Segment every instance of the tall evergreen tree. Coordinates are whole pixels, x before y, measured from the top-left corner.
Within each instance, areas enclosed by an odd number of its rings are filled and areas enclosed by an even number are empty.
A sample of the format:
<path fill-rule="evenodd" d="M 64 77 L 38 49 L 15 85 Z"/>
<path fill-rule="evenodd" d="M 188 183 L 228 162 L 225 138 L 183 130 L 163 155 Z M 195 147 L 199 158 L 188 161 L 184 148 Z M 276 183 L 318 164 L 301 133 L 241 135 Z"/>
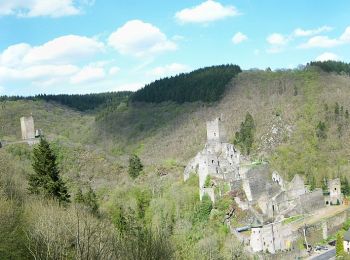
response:
<path fill-rule="evenodd" d="M 39 194 L 47 197 L 51 197 L 56 199 L 62 202 L 70 202 L 70 196 L 67 189 L 65 184 L 61 178 L 57 164 L 56 156 L 50 146 L 50 145 L 45 139 L 41 138 L 38 146 L 34 148 L 33 155 L 33 161 L 32 166 L 35 172 L 29 176 L 29 191 L 34 194 Z"/>
<path fill-rule="evenodd" d="M 344 255 L 344 251 L 343 238 L 341 234 L 339 233 L 338 232 L 336 239 L 336 255 L 337 259 L 340 258 L 342 258 Z"/>
<path fill-rule="evenodd" d="M 342 193 L 346 196 L 350 195 L 350 187 L 347 177 L 345 177 L 345 176 L 341 178 L 341 189 Z"/>
<path fill-rule="evenodd" d="M 252 116 L 248 111 L 245 118 L 245 121 L 241 123 L 240 130 L 240 131 L 235 133 L 235 135 L 234 144 L 240 147 L 242 153 L 249 155 L 254 141 L 254 136 L 255 124 Z"/>
<path fill-rule="evenodd" d="M 129 161 L 129 165 L 128 172 L 131 177 L 134 178 L 138 177 L 143 169 L 143 166 L 139 157 L 135 154 L 134 154 L 130 156 Z"/>

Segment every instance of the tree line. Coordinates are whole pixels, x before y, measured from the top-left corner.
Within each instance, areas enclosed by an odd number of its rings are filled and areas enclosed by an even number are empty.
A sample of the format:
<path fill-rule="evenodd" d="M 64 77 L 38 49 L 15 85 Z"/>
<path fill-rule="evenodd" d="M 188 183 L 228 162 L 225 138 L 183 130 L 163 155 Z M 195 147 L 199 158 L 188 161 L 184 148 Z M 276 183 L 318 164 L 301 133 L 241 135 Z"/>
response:
<path fill-rule="evenodd" d="M 211 102 L 219 100 L 222 96 L 228 83 L 229 83 L 231 79 L 241 72 L 241 68 L 237 65 L 228 64 L 228 65 L 213 66 L 199 69 L 189 73 L 184 73 L 171 77 L 167 77 L 163 79 L 157 80 L 147 85 L 143 88 L 137 91 L 131 96 L 131 100 L 135 102 L 142 102 L 159 103 L 165 101 L 173 101 L 179 103 L 200 101 L 207 102 Z"/>
<path fill-rule="evenodd" d="M 321 68 L 323 71 L 328 72 L 334 72 L 338 74 L 345 74 L 350 75 L 350 63 L 344 63 L 346 62 L 327 60 L 329 61 L 313 61 L 307 64 L 307 67 L 314 66 Z"/>
<path fill-rule="evenodd" d="M 5 101 L 30 100 L 43 100 L 47 102 L 51 101 L 59 103 L 80 111 L 85 111 L 92 110 L 98 108 L 102 106 L 117 105 L 124 101 L 127 101 L 132 92 L 128 91 L 121 91 L 119 92 L 111 92 L 91 94 L 65 94 L 51 95 L 41 94 L 33 96 L 23 97 L 25 96 L 0 96 L 0 102 Z"/>

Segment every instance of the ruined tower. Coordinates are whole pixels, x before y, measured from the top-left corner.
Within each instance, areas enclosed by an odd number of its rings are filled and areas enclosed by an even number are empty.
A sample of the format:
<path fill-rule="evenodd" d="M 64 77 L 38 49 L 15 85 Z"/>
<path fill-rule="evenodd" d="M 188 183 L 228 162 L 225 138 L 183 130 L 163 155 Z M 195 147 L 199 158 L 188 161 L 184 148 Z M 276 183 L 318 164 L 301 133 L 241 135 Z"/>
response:
<path fill-rule="evenodd" d="M 207 139 L 208 143 L 215 142 L 223 143 L 227 142 L 226 138 L 226 134 L 223 126 L 221 118 L 219 118 L 221 117 L 217 118 L 212 121 L 207 121 Z"/>
<path fill-rule="evenodd" d="M 34 120 L 32 116 L 28 116 L 30 117 L 22 117 L 20 118 L 21 126 L 22 138 L 23 140 L 34 139 L 35 137 Z"/>

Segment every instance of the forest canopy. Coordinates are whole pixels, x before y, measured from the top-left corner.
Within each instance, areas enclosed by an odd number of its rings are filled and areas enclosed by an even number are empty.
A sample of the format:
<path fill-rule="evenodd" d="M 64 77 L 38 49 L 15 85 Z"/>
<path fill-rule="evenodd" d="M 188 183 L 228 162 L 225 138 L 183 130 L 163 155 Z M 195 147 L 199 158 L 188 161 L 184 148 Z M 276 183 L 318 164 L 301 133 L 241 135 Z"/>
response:
<path fill-rule="evenodd" d="M 38 95 L 25 97 L 21 96 L 0 96 L 0 102 L 5 101 L 30 100 L 43 100 L 47 102 L 49 101 L 53 101 L 80 111 L 84 111 L 96 109 L 102 105 L 107 105 L 112 103 L 117 105 L 123 101 L 127 101 L 132 92 L 128 91 L 123 91 L 119 92 L 111 92 L 92 94 L 64 94 L 52 95 L 40 94 Z"/>
<path fill-rule="evenodd" d="M 173 101 L 179 103 L 200 101 L 207 102 L 211 102 L 219 100 L 222 96 L 228 83 L 229 83 L 231 79 L 241 72 L 241 68 L 237 65 L 228 64 L 228 65 L 213 66 L 199 69 L 189 73 L 183 73 L 176 76 L 164 78 L 153 82 L 147 85 L 143 88 L 135 92 L 131 97 L 132 101 L 137 102 L 142 102 L 159 103 L 165 101 Z"/>
<path fill-rule="evenodd" d="M 338 74 L 340 74 L 344 73 L 348 75 L 350 75 L 350 63 L 347 63 L 339 61 L 334 61 L 331 60 L 327 61 L 313 61 L 307 64 L 307 66 L 316 66 L 322 69 L 323 71 L 328 72 L 334 72 Z"/>

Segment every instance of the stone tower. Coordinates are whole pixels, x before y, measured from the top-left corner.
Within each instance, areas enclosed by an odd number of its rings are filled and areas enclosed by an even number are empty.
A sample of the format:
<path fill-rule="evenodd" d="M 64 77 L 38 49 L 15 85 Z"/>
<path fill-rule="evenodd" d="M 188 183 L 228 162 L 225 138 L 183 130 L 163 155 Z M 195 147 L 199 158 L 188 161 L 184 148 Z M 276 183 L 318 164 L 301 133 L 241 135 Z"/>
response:
<path fill-rule="evenodd" d="M 207 139 L 208 143 L 216 142 L 219 143 L 223 143 L 227 142 L 226 138 L 226 134 L 223 126 L 221 118 L 220 117 L 215 119 L 212 121 L 207 121 Z"/>
<path fill-rule="evenodd" d="M 22 117 L 20 118 L 21 126 L 22 138 L 23 140 L 34 139 L 35 137 L 34 120 L 32 116 L 28 116 L 30 117 Z"/>

